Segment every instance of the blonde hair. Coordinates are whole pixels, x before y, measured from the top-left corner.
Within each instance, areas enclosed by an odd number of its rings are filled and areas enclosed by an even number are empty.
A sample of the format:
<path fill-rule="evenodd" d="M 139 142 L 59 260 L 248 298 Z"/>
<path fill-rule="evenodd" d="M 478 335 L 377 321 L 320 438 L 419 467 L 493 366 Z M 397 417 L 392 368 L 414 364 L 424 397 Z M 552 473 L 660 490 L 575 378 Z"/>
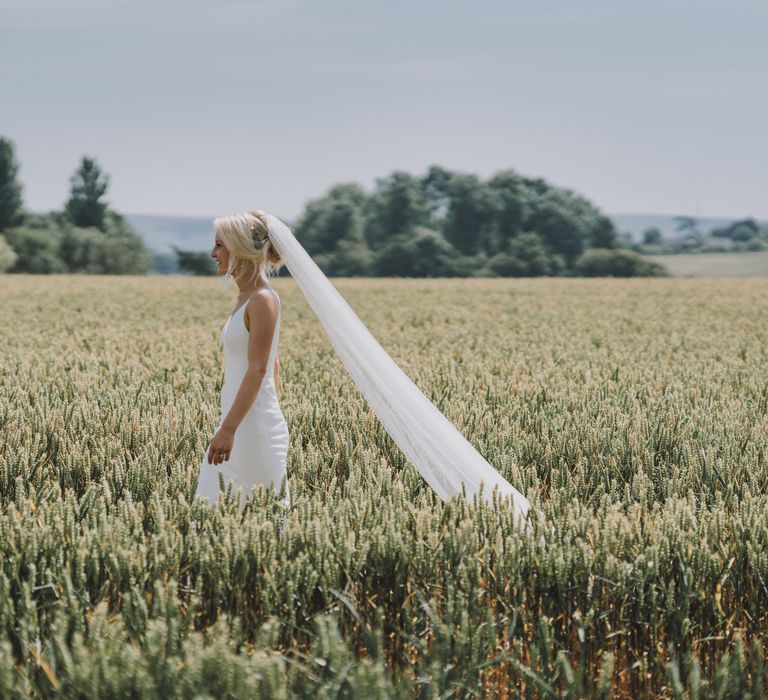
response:
<path fill-rule="evenodd" d="M 215 232 L 230 253 L 227 274 L 234 277 L 244 273 L 247 284 L 253 283 L 263 272 L 268 276 L 274 273 L 283 265 L 283 261 L 269 236 L 266 213 L 260 210 L 253 211 L 217 218 L 214 221 Z"/>

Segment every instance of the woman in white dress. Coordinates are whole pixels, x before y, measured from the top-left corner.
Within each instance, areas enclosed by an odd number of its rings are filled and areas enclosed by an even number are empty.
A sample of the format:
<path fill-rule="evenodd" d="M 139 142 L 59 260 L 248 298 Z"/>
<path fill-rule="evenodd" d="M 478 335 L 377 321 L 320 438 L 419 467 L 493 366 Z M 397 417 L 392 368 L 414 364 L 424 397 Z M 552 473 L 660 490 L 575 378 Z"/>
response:
<path fill-rule="evenodd" d="M 219 474 L 223 475 L 225 488 L 231 482 L 233 492 L 239 492 L 239 506 L 242 511 L 245 498 L 256 485 L 273 486 L 281 504 L 287 507 L 290 503 L 287 475 L 288 427 L 278 402 L 279 366 L 277 355 L 280 324 L 280 302 L 277 294 L 267 281 L 267 276 L 283 264 L 280 254 L 270 239 L 266 215 L 261 210 L 215 219 L 215 243 L 210 255 L 217 260 L 217 273 L 232 276 L 240 291 L 234 310 L 221 331 L 224 355 L 224 383 L 221 390 L 221 420 L 202 462 L 196 494 L 214 505 L 219 499 Z"/>
<path fill-rule="evenodd" d="M 282 505 L 290 504 L 286 469 L 289 433 L 277 399 L 278 370 L 277 351 L 280 322 L 280 303 L 264 275 L 284 264 L 321 324 L 337 354 L 388 433 L 435 492 L 445 501 L 461 493 L 471 502 L 479 496 L 490 503 L 509 503 L 519 524 L 526 522 L 530 505 L 528 499 L 495 469 L 437 408 L 389 356 L 280 218 L 257 211 L 215 220 L 216 243 L 211 255 L 218 261 L 220 273 L 232 274 L 241 292 L 234 311 L 223 328 L 225 379 L 221 397 L 222 419 L 203 462 L 197 493 L 215 503 L 219 495 L 219 473 L 240 492 L 240 504 L 254 485 L 272 483 L 279 487 L 285 478 L 285 491 L 279 490 Z"/>

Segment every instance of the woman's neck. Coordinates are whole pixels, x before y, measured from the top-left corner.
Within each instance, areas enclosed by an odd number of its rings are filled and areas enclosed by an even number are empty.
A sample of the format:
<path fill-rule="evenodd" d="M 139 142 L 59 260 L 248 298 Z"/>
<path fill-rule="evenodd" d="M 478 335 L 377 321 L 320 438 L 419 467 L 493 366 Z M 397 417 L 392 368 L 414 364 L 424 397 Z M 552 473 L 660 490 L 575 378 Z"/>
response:
<path fill-rule="evenodd" d="M 239 289 L 241 296 L 256 289 L 261 287 L 265 281 L 262 275 L 260 275 L 255 282 L 247 282 L 244 280 L 235 278 L 235 281 Z"/>

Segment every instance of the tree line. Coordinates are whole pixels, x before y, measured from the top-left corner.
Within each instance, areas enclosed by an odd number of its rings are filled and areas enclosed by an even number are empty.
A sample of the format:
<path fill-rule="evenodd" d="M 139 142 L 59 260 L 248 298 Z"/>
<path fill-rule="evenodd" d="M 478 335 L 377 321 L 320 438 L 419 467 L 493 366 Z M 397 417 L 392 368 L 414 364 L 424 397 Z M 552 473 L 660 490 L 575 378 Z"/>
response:
<path fill-rule="evenodd" d="M 655 227 L 646 228 L 643 232 L 641 245 L 634 248 L 645 255 L 688 253 L 758 252 L 768 250 L 768 224 L 758 222 L 753 218 L 740 219 L 706 232 L 701 227 L 700 223 L 696 218 L 688 216 L 676 216 L 676 236 L 666 240 L 659 229 Z"/>
<path fill-rule="evenodd" d="M 0 137 L 0 272 L 45 274 L 58 273 L 121 274 L 146 274 L 154 270 L 154 259 L 141 237 L 118 212 L 112 210 L 104 200 L 109 184 L 109 177 L 103 173 L 95 159 L 84 156 L 71 178 L 69 196 L 62 210 L 41 214 L 29 212 L 23 207 L 22 188 L 18 180 L 18 163 L 15 158 L 13 142 Z"/>
<path fill-rule="evenodd" d="M 472 174 L 458 173 L 433 165 L 421 178 L 399 170 L 379 180 L 370 194 L 357 184 L 337 184 L 323 196 L 308 203 L 295 227 L 295 235 L 327 276 L 463 277 L 470 276 L 530 277 L 535 276 L 633 276 L 665 274 L 665 268 L 628 249 L 631 242 L 619 235 L 612 221 L 585 198 L 568 189 L 555 187 L 542 179 L 525 177 L 512 170 L 501 171 L 485 181 Z"/>
<path fill-rule="evenodd" d="M 512 170 L 501 171 L 487 180 L 432 165 L 421 178 L 399 170 L 377 180 L 372 193 L 353 183 L 335 185 L 323 196 L 308 203 L 294 229 L 297 238 L 327 276 L 437 277 L 650 276 L 667 274 L 664 267 L 630 250 L 631 242 L 619 235 L 612 221 L 585 198 L 568 189 L 555 187 L 542 179 L 525 177 Z M 12 142 L 0 137 L 0 271 L 38 273 L 146 274 L 154 269 L 155 261 L 137 232 L 104 201 L 109 181 L 93 158 L 83 157 L 70 182 L 70 196 L 62 210 L 39 215 L 24 210 Z M 216 274 L 209 254 L 174 248 L 179 268 L 193 275 Z"/>

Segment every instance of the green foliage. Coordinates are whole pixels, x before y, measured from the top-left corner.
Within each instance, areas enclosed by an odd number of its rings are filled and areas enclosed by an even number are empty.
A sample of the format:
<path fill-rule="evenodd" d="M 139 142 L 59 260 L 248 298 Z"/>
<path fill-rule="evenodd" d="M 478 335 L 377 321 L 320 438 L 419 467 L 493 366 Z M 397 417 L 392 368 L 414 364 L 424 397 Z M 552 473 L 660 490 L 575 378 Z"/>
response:
<path fill-rule="evenodd" d="M 593 249 L 586 252 L 576 261 L 575 270 L 578 275 L 589 277 L 636 277 L 665 276 L 669 274 L 665 267 L 661 264 L 651 260 L 633 251 L 623 250 Z"/>
<path fill-rule="evenodd" d="M 375 272 L 376 276 L 423 277 L 450 277 L 458 275 L 456 264 L 459 257 L 454 249 L 440 233 L 423 227 L 417 227 L 413 232 L 396 235 L 377 255 Z"/>
<path fill-rule="evenodd" d="M 420 178 L 398 171 L 378 180 L 373 193 L 369 195 L 356 185 L 336 185 L 323 197 L 310 202 L 296 227 L 296 235 L 327 275 L 358 276 L 365 275 L 443 277 L 457 276 L 560 275 L 573 272 L 573 262 L 586 248 L 618 248 L 620 241 L 613 223 L 586 200 L 570 191 L 556 188 L 542 180 L 525 178 L 511 170 L 501 171 L 485 182 L 474 175 L 452 172 L 434 165 Z M 514 243 L 525 231 L 538 237 L 535 247 L 528 238 Z"/>
<path fill-rule="evenodd" d="M 734 241 L 745 242 L 757 237 L 758 230 L 744 224 L 740 224 L 730 228 L 729 234 L 730 233 L 729 237 Z"/>
<path fill-rule="evenodd" d="M 455 174 L 449 179 L 447 191 L 449 202 L 442 231 L 445 238 L 462 255 L 474 255 L 481 251 L 487 251 L 499 248 L 495 236 L 496 199 L 493 191 L 473 175 Z"/>
<path fill-rule="evenodd" d="M 453 173 L 439 166 L 430 166 L 425 174 L 421 179 L 420 186 L 429 211 L 430 224 L 442 230 L 446 214 L 450 204 L 449 186 L 453 177 Z"/>
<path fill-rule="evenodd" d="M 587 200 L 581 199 L 582 214 L 587 220 L 586 244 L 588 247 L 614 249 L 620 246 L 620 237 L 612 221 L 607 216 L 600 214 Z"/>
<path fill-rule="evenodd" d="M 655 255 L 665 255 L 693 253 L 702 254 L 757 252 L 768 250 L 768 226 L 750 218 L 734 221 L 729 224 L 705 233 L 700 230 L 699 223 L 694 217 L 676 216 L 679 238 L 662 242 L 660 232 L 657 236 L 656 228 L 646 230 L 643 245 L 633 246 L 637 252 Z M 716 265 L 701 260 L 701 266 Z M 731 267 L 734 263 L 730 261 L 727 266 Z"/>
<path fill-rule="evenodd" d="M 397 171 L 388 176 L 377 180 L 375 189 L 368 201 L 366 208 L 365 239 L 371 249 L 375 251 L 381 249 L 394 235 L 411 233 L 419 226 L 427 226 L 429 222 L 428 206 L 419 180 L 408 173 Z"/>
<path fill-rule="evenodd" d="M 104 247 L 105 239 L 102 232 L 95 228 L 80 228 L 68 227 L 62 232 L 59 250 L 62 259 L 70 272 L 79 272 L 89 274 L 98 274 L 101 270 L 101 257 L 105 251 Z"/>
<path fill-rule="evenodd" d="M 663 239 L 661 231 L 655 227 L 647 227 L 643 232 L 643 244 L 648 245 L 656 245 L 662 243 Z"/>
<path fill-rule="evenodd" d="M 175 246 L 171 246 L 176 255 L 178 268 L 181 270 L 197 276 L 214 276 L 217 274 L 215 262 L 208 253 L 183 250 Z"/>
<path fill-rule="evenodd" d="M 745 242 L 762 239 L 768 240 L 768 226 L 760 224 L 752 218 L 735 221 L 728 226 L 719 228 L 713 231 L 711 235 L 717 238 L 727 238 L 737 242 Z"/>
<path fill-rule="evenodd" d="M 505 250 L 499 253 L 488 262 L 488 268 L 498 275 L 505 277 L 520 277 L 557 276 L 563 273 L 565 266 L 562 256 L 554 253 L 545 245 L 541 237 L 534 233 L 524 233 L 509 241 Z"/>
<path fill-rule="evenodd" d="M 22 202 L 22 188 L 17 179 L 18 164 L 15 158 L 13 142 L 0 136 L 0 232 L 18 224 L 20 218 Z"/>
<path fill-rule="evenodd" d="M 3 235 L 0 235 L 0 274 L 7 271 L 14 266 L 18 258 L 17 254 L 7 241 Z"/>
<path fill-rule="evenodd" d="M 53 210 L 46 213 L 39 213 L 23 211 L 22 214 L 20 226 L 30 229 L 50 231 L 55 232 L 63 228 L 72 225 L 65 211 L 59 211 Z"/>
<path fill-rule="evenodd" d="M 103 229 L 67 227 L 62 230 L 59 248 L 59 255 L 66 265 L 69 272 L 92 274 L 146 274 L 153 269 L 153 258 L 145 247 L 141 238 L 128 224 L 123 217 L 109 210 L 104 217 Z"/>
<path fill-rule="evenodd" d="M 31 228 L 25 226 L 7 230 L 4 235 L 16 255 L 15 264 L 7 271 L 15 273 L 45 274 L 64 273 L 68 271 L 66 262 L 62 260 L 59 252 L 61 239 L 60 231 Z"/>
<path fill-rule="evenodd" d="M 488 185 L 491 192 L 495 197 L 495 230 L 497 247 L 488 250 L 489 254 L 494 254 L 501 251 L 509 240 L 515 237 L 523 231 L 523 227 L 529 218 L 531 205 L 527 196 L 527 190 L 524 178 L 512 170 L 498 172 L 489 180 Z"/>
<path fill-rule="evenodd" d="M 531 214 L 526 222 L 526 230 L 537 233 L 551 250 L 564 258 L 568 269 L 572 269 L 575 259 L 589 247 L 614 248 L 617 243 L 617 234 L 611 221 L 605 217 L 588 201 L 570 191 L 551 187 L 539 180 L 525 180 L 529 189 L 531 202 Z"/>
<path fill-rule="evenodd" d="M 367 202 L 367 196 L 359 186 L 354 184 L 341 184 L 331 188 L 326 196 L 309 202 L 295 228 L 295 234 L 310 255 L 332 252 L 340 241 L 363 242 L 364 212 Z"/>
<path fill-rule="evenodd" d="M 326 253 L 315 256 L 315 262 L 323 270 L 326 275 L 344 277 L 366 276 L 370 275 L 374 261 L 374 255 L 363 241 L 340 239 L 332 253 Z"/>
<path fill-rule="evenodd" d="M 70 197 L 66 205 L 65 210 L 75 227 L 85 228 L 94 227 L 100 229 L 104 228 L 107 204 L 101 200 L 108 188 L 109 177 L 102 172 L 95 159 L 84 156 L 78 168 L 72 176 L 70 182 Z"/>
<path fill-rule="evenodd" d="M 15 183 L 16 167 L 10 142 L 0 138 L 0 230 L 11 221 L 20 225 L 4 230 L 5 245 L 0 245 L 0 270 L 18 273 L 44 274 L 74 272 L 93 274 L 146 274 L 154 268 L 154 260 L 141 238 L 120 214 L 108 209 L 106 203 L 100 201 L 107 189 L 108 179 L 93 159 L 85 157 L 71 180 L 71 195 L 64 211 L 41 214 L 25 212 L 20 209 L 20 188 Z"/>

